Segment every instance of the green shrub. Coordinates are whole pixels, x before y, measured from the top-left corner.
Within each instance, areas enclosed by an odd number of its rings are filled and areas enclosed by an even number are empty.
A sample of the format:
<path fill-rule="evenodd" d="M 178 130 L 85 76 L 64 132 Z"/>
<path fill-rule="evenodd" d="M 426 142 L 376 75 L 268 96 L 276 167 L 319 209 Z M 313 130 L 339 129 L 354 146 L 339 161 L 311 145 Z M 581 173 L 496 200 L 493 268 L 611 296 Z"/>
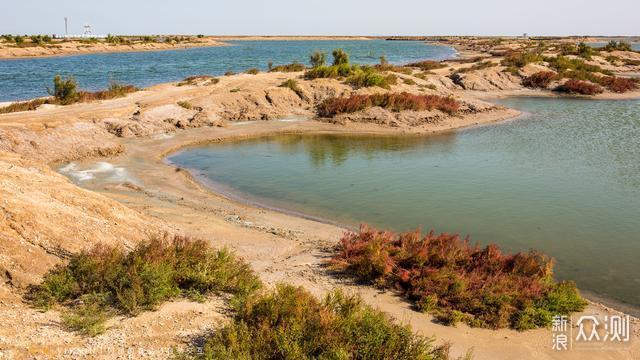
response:
<path fill-rule="evenodd" d="M 222 292 L 232 294 L 239 299 L 253 292 L 261 286 L 259 279 L 254 275 L 247 264 L 235 258 L 228 249 L 214 250 L 205 241 L 197 241 L 177 236 L 171 237 L 165 236 L 152 238 L 147 242 L 142 243 L 128 253 L 119 248 L 108 247 L 99 245 L 90 250 L 73 256 L 68 264 L 55 267 L 45 275 L 42 284 L 30 288 L 27 298 L 33 305 L 45 309 L 55 305 L 72 306 L 80 301 L 83 305 L 73 307 L 66 321 L 71 328 L 82 329 L 90 327 L 96 329 L 107 316 L 91 317 L 93 306 L 105 314 L 121 313 L 127 315 L 134 315 L 146 310 L 153 310 L 161 303 L 177 296 L 204 295 L 209 293 Z"/>
<path fill-rule="evenodd" d="M 603 50 L 608 52 L 615 51 L 633 51 L 629 43 L 622 41 L 617 42 L 613 40 L 608 43 L 602 48 Z"/>
<path fill-rule="evenodd" d="M 62 105 L 66 105 L 71 104 L 79 100 L 79 94 L 77 90 L 77 83 L 73 77 L 68 77 L 64 79 L 59 75 L 54 76 L 54 86 L 53 90 L 48 89 L 49 94 L 53 96 L 58 103 Z"/>
<path fill-rule="evenodd" d="M 580 296 L 574 284 L 569 282 L 555 282 L 552 277 L 553 261 L 546 256 L 534 251 L 505 256 L 494 244 L 484 248 L 469 245 L 469 239 L 462 240 L 458 235 L 428 233 L 424 238 L 419 231 L 402 234 L 379 231 L 363 226 L 359 233 L 347 233 L 336 248 L 336 252 L 331 262 L 333 268 L 350 274 L 361 281 L 399 290 L 422 310 L 434 313 L 438 321 L 452 325 L 461 321 L 473 326 L 492 328 L 509 327 L 520 330 L 550 326 L 554 315 L 566 315 L 583 310 L 587 303 Z"/>
<path fill-rule="evenodd" d="M 327 54 L 323 52 L 319 51 L 314 51 L 310 56 L 310 63 L 313 68 L 321 67 L 326 65 L 326 62 Z"/>
<path fill-rule="evenodd" d="M 5 34 L 1 36 L 2 39 L 7 42 L 14 42 L 14 38 L 13 35 L 9 34 Z"/>
<path fill-rule="evenodd" d="M 333 65 L 336 66 L 343 65 L 347 65 L 350 63 L 349 58 L 349 56 L 344 50 L 340 49 L 336 49 L 332 51 L 333 59 Z"/>
<path fill-rule="evenodd" d="M 225 72 L 224 75 L 225 76 L 232 76 L 237 74 L 234 71 L 230 70 L 229 70 Z"/>
<path fill-rule="evenodd" d="M 508 67 L 521 68 L 530 63 L 540 62 L 544 60 L 543 56 L 539 52 L 516 51 L 512 51 L 505 56 L 505 58 L 501 61 L 501 65 Z"/>
<path fill-rule="evenodd" d="M 16 35 L 14 38 L 15 43 L 18 45 L 20 45 L 24 43 L 24 37 L 20 36 L 21 35 Z"/>
<path fill-rule="evenodd" d="M 416 85 L 416 82 L 412 79 L 408 78 L 404 78 L 403 81 L 404 84 L 409 85 Z"/>
<path fill-rule="evenodd" d="M 250 297 L 238 307 L 233 322 L 206 339 L 204 343 L 203 352 L 195 357 L 203 359 L 402 359 L 447 359 L 447 347 L 434 347 L 433 340 L 414 334 L 408 326 L 399 325 L 387 315 L 363 304 L 360 298 L 347 295 L 339 291 L 330 292 L 321 302 L 302 288 L 280 285 L 275 291 L 254 297 Z"/>
<path fill-rule="evenodd" d="M 548 57 L 544 58 L 544 61 L 548 62 L 550 67 L 552 68 L 562 75 L 564 73 L 570 71 L 596 72 L 608 75 L 613 74 L 609 71 L 603 69 L 596 65 L 592 65 L 585 63 L 585 61 L 581 59 L 571 59 L 567 57 L 563 56 L 556 56 L 554 57 Z"/>
<path fill-rule="evenodd" d="M 497 66 L 497 64 L 490 61 L 483 61 L 474 64 L 470 67 L 457 69 L 456 72 L 459 73 L 464 73 L 474 71 L 481 70 Z"/>
<path fill-rule="evenodd" d="M 374 68 L 368 67 L 358 68 L 360 67 L 354 67 L 352 73 L 344 82 L 356 88 L 379 86 L 378 87 L 389 89 L 391 85 L 395 85 L 397 82 L 397 78 L 394 74 L 384 75 L 376 71 Z"/>

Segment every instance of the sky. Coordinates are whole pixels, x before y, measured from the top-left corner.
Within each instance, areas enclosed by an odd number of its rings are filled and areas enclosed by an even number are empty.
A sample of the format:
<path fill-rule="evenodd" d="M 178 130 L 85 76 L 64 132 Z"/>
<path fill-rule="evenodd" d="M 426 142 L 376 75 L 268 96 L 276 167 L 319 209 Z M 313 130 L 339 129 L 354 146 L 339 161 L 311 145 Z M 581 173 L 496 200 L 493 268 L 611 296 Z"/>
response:
<path fill-rule="evenodd" d="M 0 33 L 25 34 L 64 34 L 64 16 L 69 17 L 69 32 L 75 34 L 82 33 L 84 24 L 89 22 L 95 34 L 187 34 L 226 35 L 505 35 L 612 35 L 640 35 L 640 0 L 538 0 L 534 1 L 476 0 L 384 0 L 267 0 L 158 0 L 152 1 L 130 0 L 86 1 L 74 0 L 0 0 Z"/>

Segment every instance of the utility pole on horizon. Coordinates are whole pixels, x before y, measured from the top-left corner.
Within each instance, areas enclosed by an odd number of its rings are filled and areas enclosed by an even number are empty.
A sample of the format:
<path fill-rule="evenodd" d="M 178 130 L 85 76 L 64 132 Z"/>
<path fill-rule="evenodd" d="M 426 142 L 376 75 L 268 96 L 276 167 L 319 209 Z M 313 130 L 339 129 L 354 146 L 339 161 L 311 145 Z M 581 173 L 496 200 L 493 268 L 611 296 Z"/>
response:
<path fill-rule="evenodd" d="M 68 18 L 66 17 L 64 17 L 65 25 L 65 36 L 68 36 Z"/>

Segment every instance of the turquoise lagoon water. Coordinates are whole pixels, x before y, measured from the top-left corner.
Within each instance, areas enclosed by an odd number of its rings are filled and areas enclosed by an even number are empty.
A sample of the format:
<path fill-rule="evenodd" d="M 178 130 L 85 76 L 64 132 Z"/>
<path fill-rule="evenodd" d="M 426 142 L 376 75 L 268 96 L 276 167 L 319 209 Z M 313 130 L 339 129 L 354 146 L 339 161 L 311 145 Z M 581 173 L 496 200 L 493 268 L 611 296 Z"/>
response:
<path fill-rule="evenodd" d="M 583 290 L 635 306 L 640 305 L 640 101 L 594 101 L 563 99 L 518 98 L 499 101 L 504 105 L 526 111 L 525 116 L 512 121 L 431 137 L 385 137 L 330 135 L 288 135 L 204 146 L 173 154 L 168 159 L 179 166 L 191 169 L 217 189 L 242 199 L 354 226 L 364 223 L 400 231 L 422 228 L 469 235 L 481 244 L 496 243 L 508 251 L 539 249 L 557 259 L 556 275 L 562 279 L 574 279 Z"/>
<path fill-rule="evenodd" d="M 229 70 L 239 72 L 255 67 L 265 70 L 271 60 L 275 64 L 291 63 L 295 61 L 307 63 L 309 55 L 317 49 L 330 53 L 332 49 L 343 48 L 349 53 L 354 62 L 364 64 L 376 63 L 383 54 L 391 63 L 403 63 L 426 59 L 440 60 L 455 57 L 455 50 L 449 47 L 431 45 L 419 42 L 371 40 L 369 41 L 243 41 L 229 42 L 230 46 L 197 48 L 165 51 L 98 54 L 30 59 L 0 60 L 0 101 L 27 99 L 47 95 L 46 87 L 50 85 L 55 74 L 73 75 L 78 81 L 83 89 L 96 90 L 104 88 L 112 81 L 117 81 L 143 87 L 159 83 L 179 80 L 188 76 L 201 74 L 220 75 Z"/>

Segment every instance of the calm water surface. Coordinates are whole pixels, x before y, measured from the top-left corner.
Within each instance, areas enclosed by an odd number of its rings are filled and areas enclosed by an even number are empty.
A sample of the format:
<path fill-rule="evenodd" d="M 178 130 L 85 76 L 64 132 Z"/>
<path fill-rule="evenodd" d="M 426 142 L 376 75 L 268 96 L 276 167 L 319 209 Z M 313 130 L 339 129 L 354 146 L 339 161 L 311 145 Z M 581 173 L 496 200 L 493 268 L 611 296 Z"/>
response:
<path fill-rule="evenodd" d="M 247 41 L 229 42 L 230 46 L 198 48 L 166 51 L 100 54 L 30 59 L 0 60 L 0 101 L 27 99 L 47 95 L 46 87 L 50 85 L 55 74 L 74 75 L 83 89 L 94 90 L 105 88 L 112 80 L 143 87 L 159 83 L 179 80 L 188 76 L 201 74 L 220 75 L 229 70 L 240 72 L 255 67 L 265 70 L 269 61 L 278 64 L 290 63 L 295 61 L 307 63 L 309 55 L 316 50 L 322 50 L 330 54 L 332 49 L 342 48 L 349 52 L 354 62 L 363 64 L 379 62 L 379 56 L 385 56 L 391 63 L 403 63 L 425 59 L 441 60 L 455 56 L 455 50 L 449 47 L 430 45 L 420 42 L 372 40 L 368 41 Z"/>
<path fill-rule="evenodd" d="M 419 227 L 470 235 L 482 244 L 497 243 L 509 251 L 539 249 L 557 258 L 557 277 L 576 280 L 581 289 L 640 306 L 640 101 L 595 101 L 528 98 L 503 100 L 502 104 L 528 112 L 522 119 L 435 137 L 388 137 L 321 135 L 292 135 L 205 146 L 174 154 L 168 159 L 180 166 L 192 169 L 220 190 L 229 191 L 248 200 L 353 225 L 365 222 L 381 227 L 404 231 Z"/>

